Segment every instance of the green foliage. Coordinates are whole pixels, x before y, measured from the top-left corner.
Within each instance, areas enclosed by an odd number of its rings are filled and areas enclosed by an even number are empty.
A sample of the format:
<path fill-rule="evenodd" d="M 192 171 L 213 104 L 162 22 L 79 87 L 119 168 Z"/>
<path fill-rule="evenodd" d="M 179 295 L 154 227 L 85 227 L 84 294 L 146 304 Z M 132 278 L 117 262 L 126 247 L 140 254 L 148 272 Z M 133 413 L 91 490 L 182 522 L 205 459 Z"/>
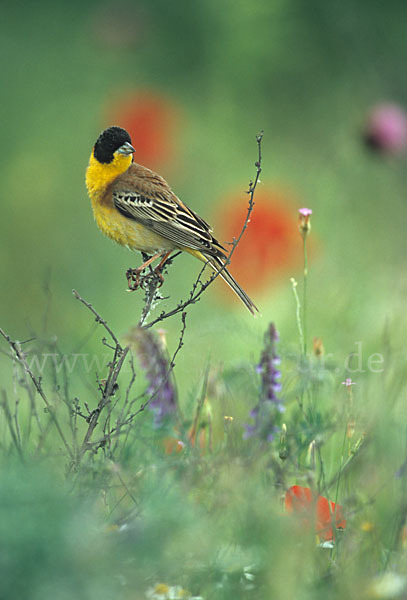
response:
<path fill-rule="evenodd" d="M 76 597 L 87 598 L 111 598 L 118 586 L 108 573 L 113 545 L 103 530 L 104 525 L 95 513 L 95 503 L 72 496 L 68 485 L 55 473 L 35 463 L 24 469 L 13 461 L 8 461 L 7 470 L 3 469 L 0 482 L 1 488 L 0 509 L 2 516 L 0 528 L 1 542 L 0 570 L 1 574 L 0 591 L 2 598 L 62 599 Z"/>

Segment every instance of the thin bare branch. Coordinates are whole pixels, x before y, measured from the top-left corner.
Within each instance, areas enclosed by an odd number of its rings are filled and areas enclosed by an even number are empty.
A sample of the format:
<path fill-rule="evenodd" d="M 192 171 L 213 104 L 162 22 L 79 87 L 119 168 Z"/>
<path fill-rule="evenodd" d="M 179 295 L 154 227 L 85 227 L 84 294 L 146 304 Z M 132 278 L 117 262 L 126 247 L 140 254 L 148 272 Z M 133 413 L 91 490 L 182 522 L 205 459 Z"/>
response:
<path fill-rule="evenodd" d="M 90 303 L 83 299 L 75 289 L 72 292 L 75 298 L 85 305 L 93 314 L 95 317 L 96 322 L 101 324 L 105 329 L 111 337 L 118 349 L 122 350 L 120 343 L 116 336 L 107 323 L 99 314 Z"/>
<path fill-rule="evenodd" d="M 107 436 L 103 436 L 96 444 L 96 447 L 100 447 L 106 445 L 106 437 L 115 437 L 121 434 L 123 429 L 131 424 L 137 415 L 144 411 L 155 398 L 162 388 L 167 382 L 175 366 L 175 361 L 178 354 L 184 344 L 184 339 L 186 328 L 186 320 L 187 314 L 185 311 L 181 316 L 182 327 L 181 328 L 180 335 L 177 346 L 170 361 L 167 372 L 160 382 L 159 386 L 154 391 L 142 405 L 135 411 L 131 413 L 129 412 L 125 415 L 123 419 L 117 422 L 115 426 L 108 432 Z M 137 401 L 143 396 L 137 398 L 129 404 L 129 409 Z"/>
<path fill-rule="evenodd" d="M 13 426 L 13 417 L 10 411 L 6 392 L 4 389 L 1 391 L 2 397 L 0 402 L 0 406 L 3 408 L 5 415 L 6 419 L 12 439 L 17 451 L 21 461 L 24 463 L 25 462 L 24 457 L 21 446 L 21 442 L 18 437 L 18 433 L 16 429 L 17 425 Z"/>
<path fill-rule="evenodd" d="M 71 459 L 73 459 L 73 454 L 59 423 L 52 406 L 48 400 L 42 387 L 41 380 L 36 378 L 29 366 L 27 362 L 24 354 L 21 350 L 19 342 L 12 340 L 0 327 L 0 334 L 8 343 L 13 352 L 16 359 L 30 378 L 33 383 L 36 390 L 42 399 L 52 419 L 60 437 Z"/>

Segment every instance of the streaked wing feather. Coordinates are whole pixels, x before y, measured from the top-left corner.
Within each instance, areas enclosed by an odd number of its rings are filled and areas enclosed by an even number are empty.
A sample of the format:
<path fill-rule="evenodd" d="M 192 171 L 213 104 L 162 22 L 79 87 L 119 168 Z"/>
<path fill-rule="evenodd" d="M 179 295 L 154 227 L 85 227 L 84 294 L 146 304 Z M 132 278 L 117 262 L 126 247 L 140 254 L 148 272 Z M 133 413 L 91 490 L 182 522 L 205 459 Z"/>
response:
<path fill-rule="evenodd" d="M 214 240 L 211 234 L 211 228 L 205 221 L 193 212 L 172 200 L 160 194 L 154 194 L 154 198 L 128 191 L 113 191 L 113 200 L 116 207 L 124 216 L 133 219 L 180 246 L 185 246 L 192 249 L 201 250 L 215 255 L 219 254 L 219 249 L 213 247 Z"/>

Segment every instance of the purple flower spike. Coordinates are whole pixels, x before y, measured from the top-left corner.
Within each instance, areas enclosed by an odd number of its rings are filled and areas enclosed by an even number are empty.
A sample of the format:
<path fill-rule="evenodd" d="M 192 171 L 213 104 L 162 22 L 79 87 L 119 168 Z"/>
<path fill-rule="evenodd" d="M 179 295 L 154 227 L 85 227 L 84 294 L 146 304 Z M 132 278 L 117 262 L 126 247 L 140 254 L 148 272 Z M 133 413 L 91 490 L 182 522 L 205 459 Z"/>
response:
<path fill-rule="evenodd" d="M 276 349 L 276 344 L 279 339 L 278 333 L 273 323 L 271 323 L 264 337 L 264 347 L 259 364 L 256 367 L 256 371 L 261 377 L 260 398 L 258 403 L 250 412 L 250 417 L 254 420 L 254 424 L 246 424 L 244 436 L 245 439 L 256 436 L 265 441 L 272 441 L 277 430 L 275 423 L 278 414 L 283 412 L 285 408 L 278 397 L 278 393 L 283 389 L 279 380 L 281 376 L 281 372 L 276 368 L 281 362 L 280 358 L 277 354 Z"/>
<path fill-rule="evenodd" d="M 147 393 L 151 398 L 148 404 L 148 408 L 154 413 L 154 427 L 160 427 L 165 419 L 174 414 L 177 410 L 177 399 L 176 392 L 172 379 L 169 374 L 170 370 L 169 363 L 165 350 L 161 341 L 152 331 L 138 328 L 134 328 L 129 335 L 129 340 L 134 347 L 141 366 L 149 383 Z"/>
<path fill-rule="evenodd" d="M 256 427 L 253 425 L 246 424 L 245 427 L 245 431 L 243 435 L 243 439 L 247 439 L 254 436 L 256 433 Z"/>
<path fill-rule="evenodd" d="M 309 217 L 312 213 L 312 209 L 306 208 L 300 208 L 299 211 L 300 215 L 304 216 L 305 217 Z"/>

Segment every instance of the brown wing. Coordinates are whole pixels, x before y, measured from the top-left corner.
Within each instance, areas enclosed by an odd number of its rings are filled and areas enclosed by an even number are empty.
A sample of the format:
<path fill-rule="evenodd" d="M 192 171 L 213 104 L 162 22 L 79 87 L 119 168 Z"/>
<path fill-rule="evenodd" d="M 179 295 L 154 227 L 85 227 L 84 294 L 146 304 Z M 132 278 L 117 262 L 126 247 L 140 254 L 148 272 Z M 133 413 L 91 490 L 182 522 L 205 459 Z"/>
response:
<path fill-rule="evenodd" d="M 149 170 L 134 163 L 127 172 L 116 180 L 112 189 L 113 202 L 116 207 L 123 215 L 140 223 L 153 231 L 170 240 L 180 247 L 188 247 L 215 256 L 225 256 L 224 249 L 211 234 L 212 230 L 209 224 L 186 206 L 177 198 L 163 178 Z"/>

